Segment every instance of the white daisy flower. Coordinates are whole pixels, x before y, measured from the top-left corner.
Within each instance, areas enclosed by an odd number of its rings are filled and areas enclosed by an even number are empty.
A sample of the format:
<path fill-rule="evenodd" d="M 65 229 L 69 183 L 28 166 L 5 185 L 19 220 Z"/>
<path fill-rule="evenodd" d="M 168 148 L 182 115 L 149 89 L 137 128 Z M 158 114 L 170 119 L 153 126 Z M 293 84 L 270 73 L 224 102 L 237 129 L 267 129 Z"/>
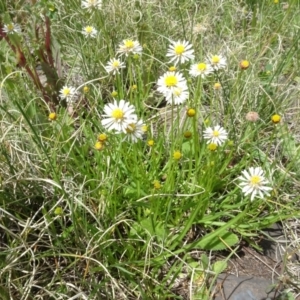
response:
<path fill-rule="evenodd" d="M 206 128 L 203 135 L 204 139 L 208 139 L 207 144 L 213 143 L 218 145 L 222 145 L 225 140 L 226 142 L 228 135 L 228 134 L 226 130 L 222 127 L 218 125 L 213 128 L 210 127 Z"/>
<path fill-rule="evenodd" d="M 110 60 L 105 67 L 104 67 L 107 73 L 112 73 L 113 75 L 118 74 L 120 69 L 125 68 L 125 63 L 120 61 L 119 59 L 114 58 Z"/>
<path fill-rule="evenodd" d="M 116 52 L 119 53 L 121 55 L 125 54 L 127 57 L 130 53 L 137 54 L 141 54 L 142 52 L 142 48 L 138 41 L 134 41 L 130 39 L 125 39 L 127 40 L 123 40 L 121 44 L 119 46 L 119 50 Z"/>
<path fill-rule="evenodd" d="M 70 86 L 71 87 L 65 86 L 59 91 L 60 95 L 59 95 L 62 100 L 64 99 L 68 102 L 72 101 L 74 97 L 75 97 L 77 93 L 75 88 Z"/>
<path fill-rule="evenodd" d="M 201 76 L 203 78 L 213 72 L 213 69 L 210 64 L 204 63 L 196 63 L 198 64 L 193 64 L 190 69 L 189 74 L 194 77 Z"/>
<path fill-rule="evenodd" d="M 3 28 L 3 32 L 5 32 L 7 34 L 19 33 L 21 32 L 21 28 L 20 25 L 12 23 L 8 23 L 10 24 L 5 24 Z"/>
<path fill-rule="evenodd" d="M 127 125 L 126 132 L 126 139 L 127 139 L 132 142 L 135 143 L 140 139 L 143 139 L 143 135 L 145 134 L 144 127 L 145 125 L 142 120 L 140 120 L 138 121 L 132 122 Z"/>
<path fill-rule="evenodd" d="M 101 116 L 105 119 L 101 120 L 102 125 L 108 130 L 115 130 L 119 133 L 123 132 L 126 133 L 126 130 L 129 124 L 134 123 L 136 123 L 137 117 L 135 113 L 135 109 L 134 106 L 122 99 L 119 103 L 115 100 L 114 103 L 110 103 L 105 105 L 104 108 L 104 115 Z"/>
<path fill-rule="evenodd" d="M 91 11 L 93 9 L 101 9 L 102 4 L 102 0 L 85 0 L 87 1 L 82 1 L 81 6 L 83 7 L 81 8 L 87 9 Z"/>
<path fill-rule="evenodd" d="M 212 66 L 214 70 L 218 70 L 226 68 L 227 65 L 226 58 L 220 55 L 212 55 L 207 62 Z"/>
<path fill-rule="evenodd" d="M 187 86 L 185 87 L 176 87 L 166 94 L 166 100 L 168 104 L 175 105 L 179 105 L 183 103 L 187 100 L 189 96 L 189 92 Z"/>
<path fill-rule="evenodd" d="M 157 84 L 157 90 L 161 93 L 165 95 L 169 94 L 173 89 L 178 88 L 187 89 L 187 84 L 186 80 L 181 73 L 177 72 L 167 72 L 164 74 L 158 79 Z"/>
<path fill-rule="evenodd" d="M 250 167 L 248 171 L 246 170 L 242 171 L 242 175 L 237 179 L 241 180 L 241 181 L 239 185 L 242 189 L 242 193 L 243 192 L 245 196 L 250 195 L 250 201 L 254 201 L 252 200 L 257 196 L 260 198 L 264 198 L 264 194 L 269 197 L 269 191 L 273 189 L 269 186 L 268 188 L 269 182 L 266 178 L 265 179 L 264 172 L 261 167 Z"/>
<path fill-rule="evenodd" d="M 86 36 L 87 37 L 95 38 L 98 32 L 93 26 L 87 26 L 82 29 L 82 34 Z"/>
<path fill-rule="evenodd" d="M 173 62 L 174 62 L 175 65 L 179 63 L 183 63 L 190 60 L 194 59 L 194 50 L 192 49 L 192 45 L 190 44 L 186 41 L 176 41 L 178 42 L 171 41 L 171 45 L 169 47 L 168 51 L 166 55 L 167 57 L 171 57 L 170 63 Z"/>

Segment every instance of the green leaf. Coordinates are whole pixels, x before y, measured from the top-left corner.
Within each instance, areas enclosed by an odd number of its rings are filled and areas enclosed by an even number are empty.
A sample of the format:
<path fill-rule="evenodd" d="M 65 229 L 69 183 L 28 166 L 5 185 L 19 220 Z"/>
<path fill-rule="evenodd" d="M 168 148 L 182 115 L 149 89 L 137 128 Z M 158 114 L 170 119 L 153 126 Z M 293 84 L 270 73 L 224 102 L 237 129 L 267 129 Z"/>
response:
<path fill-rule="evenodd" d="M 0 299 L 3 300 L 8 300 L 10 299 L 8 290 L 2 286 L 0 286 Z"/>
<path fill-rule="evenodd" d="M 126 268 L 124 268 L 118 265 L 114 265 L 114 267 L 115 267 L 124 273 L 129 275 L 134 276 L 135 274 L 131 272 Z"/>
<path fill-rule="evenodd" d="M 242 219 L 246 213 L 246 210 L 245 210 L 239 214 L 229 221 L 224 225 L 216 230 L 205 236 L 199 241 L 196 241 L 192 243 L 185 246 L 184 249 L 188 249 L 186 250 L 197 248 L 215 250 L 224 249 L 228 248 L 221 242 L 220 238 L 230 246 L 234 245 L 238 241 L 238 240 L 237 236 L 231 233 L 226 231 L 228 227 L 230 229 L 232 225 L 236 226 L 240 219 Z M 221 243 L 222 243 L 223 247 L 219 248 Z M 233 243 L 232 243 L 235 239 L 237 241 Z"/>
<path fill-rule="evenodd" d="M 148 235 L 153 236 L 157 236 L 158 239 L 162 241 L 168 236 L 168 231 L 165 227 L 163 223 L 154 221 L 149 218 L 145 218 L 139 223 L 136 222 L 132 227 L 130 231 L 130 235 L 133 236 L 138 234 L 139 235 L 143 236 Z"/>
<path fill-rule="evenodd" d="M 195 261 L 190 262 L 188 263 L 189 267 L 193 269 L 198 268 L 199 268 L 199 262 Z"/>
<path fill-rule="evenodd" d="M 185 141 L 182 145 L 182 152 L 184 156 L 189 156 L 194 154 L 194 150 L 193 152 L 194 149 L 193 144 L 189 141 Z"/>
<path fill-rule="evenodd" d="M 283 154 L 290 160 L 295 160 L 299 152 L 299 148 L 296 143 L 295 138 L 290 134 L 283 134 L 282 137 L 284 142 L 283 143 Z"/>
<path fill-rule="evenodd" d="M 146 231 L 147 231 L 152 235 L 156 234 L 155 233 L 155 228 L 153 223 L 150 218 L 147 218 L 143 219 L 140 223 L 141 228 Z"/>
<path fill-rule="evenodd" d="M 223 260 L 221 261 L 217 261 L 213 264 L 212 268 L 215 273 L 218 274 L 222 273 L 227 267 L 227 262 Z"/>
<path fill-rule="evenodd" d="M 209 259 L 208 257 L 204 252 L 201 256 L 201 260 L 203 269 L 207 269 L 209 265 Z"/>
<path fill-rule="evenodd" d="M 234 245 L 239 241 L 238 236 L 230 232 L 225 231 L 220 234 L 221 235 L 215 236 L 211 236 L 211 234 L 207 235 L 196 244 L 195 247 L 198 248 L 206 250 L 223 250 Z"/>
<path fill-rule="evenodd" d="M 159 240 L 164 241 L 168 235 L 169 233 L 169 232 L 163 223 L 158 223 L 157 225 L 156 223 L 155 232 L 156 234 L 159 239 Z"/>

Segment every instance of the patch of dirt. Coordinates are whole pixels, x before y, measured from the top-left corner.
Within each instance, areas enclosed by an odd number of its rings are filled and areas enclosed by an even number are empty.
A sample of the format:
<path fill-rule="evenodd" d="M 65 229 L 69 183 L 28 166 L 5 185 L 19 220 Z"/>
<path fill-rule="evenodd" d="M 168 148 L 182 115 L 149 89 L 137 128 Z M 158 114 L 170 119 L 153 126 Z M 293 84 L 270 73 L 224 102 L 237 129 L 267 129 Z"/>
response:
<path fill-rule="evenodd" d="M 282 262 L 276 260 L 266 255 L 260 253 L 252 248 L 248 246 L 243 246 L 240 252 L 233 258 L 228 262 L 229 266 L 227 272 L 236 276 L 246 275 L 249 276 L 253 276 L 268 279 L 273 279 L 279 276 L 281 272 L 282 266 Z"/>
<path fill-rule="evenodd" d="M 282 225 L 279 223 L 264 231 L 262 238 L 258 244 L 262 248 L 262 252 L 257 251 L 252 247 L 246 244 L 242 245 L 240 249 L 235 256 L 230 259 L 227 270 L 222 274 L 218 278 L 214 293 L 215 297 L 212 299 L 219 300 L 229 300 L 234 299 L 238 300 L 249 299 L 279 299 L 281 292 L 285 287 L 284 281 L 285 275 L 285 265 L 287 260 L 292 261 L 295 263 L 299 262 L 299 256 L 290 248 L 291 242 L 286 239 Z"/>

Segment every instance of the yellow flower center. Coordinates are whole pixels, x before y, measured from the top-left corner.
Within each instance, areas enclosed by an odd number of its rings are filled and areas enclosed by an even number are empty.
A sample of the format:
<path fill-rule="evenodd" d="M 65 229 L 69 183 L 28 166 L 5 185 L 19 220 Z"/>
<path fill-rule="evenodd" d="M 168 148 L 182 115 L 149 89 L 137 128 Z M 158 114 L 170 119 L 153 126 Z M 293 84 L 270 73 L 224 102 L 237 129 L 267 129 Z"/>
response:
<path fill-rule="evenodd" d="M 101 142 L 99 141 L 95 143 L 94 148 L 97 150 L 102 150 L 104 146 L 105 145 Z"/>
<path fill-rule="evenodd" d="M 91 34 L 93 30 L 93 27 L 92 26 L 89 26 L 85 27 L 85 29 L 86 33 Z"/>
<path fill-rule="evenodd" d="M 207 69 L 207 65 L 204 63 L 199 63 L 197 66 L 198 71 L 205 71 Z"/>
<path fill-rule="evenodd" d="M 54 12 L 55 10 L 55 6 L 53 4 L 49 4 L 48 7 L 49 11 Z"/>
<path fill-rule="evenodd" d="M 111 115 L 112 115 L 113 118 L 117 120 L 122 120 L 124 116 L 124 112 L 119 108 L 117 108 L 113 110 Z"/>
<path fill-rule="evenodd" d="M 55 112 L 51 112 L 53 113 L 50 113 L 48 117 L 49 119 L 49 120 L 53 121 L 57 119 L 57 114 Z"/>
<path fill-rule="evenodd" d="M 133 133 L 136 129 L 136 124 L 132 123 L 131 125 L 130 123 L 126 129 L 126 132 L 129 133 Z"/>
<path fill-rule="evenodd" d="M 274 124 L 276 124 L 280 122 L 281 121 L 281 117 L 278 115 L 276 114 L 272 116 L 271 119 Z"/>
<path fill-rule="evenodd" d="M 54 211 L 54 214 L 57 215 L 63 215 L 63 209 L 60 207 L 56 207 Z"/>
<path fill-rule="evenodd" d="M 191 117 L 195 116 L 196 112 L 195 109 L 191 108 L 190 107 L 187 111 L 187 116 L 190 117 Z"/>
<path fill-rule="evenodd" d="M 249 61 L 245 60 L 244 60 L 240 62 L 240 67 L 243 69 L 247 69 L 249 67 L 250 63 Z"/>
<path fill-rule="evenodd" d="M 189 131 L 185 131 L 187 132 L 184 132 L 184 137 L 187 138 L 191 138 L 192 134 L 193 133 Z"/>
<path fill-rule="evenodd" d="M 112 97 L 116 97 L 118 95 L 117 91 L 113 91 L 111 94 Z"/>
<path fill-rule="evenodd" d="M 116 60 L 116 61 L 113 62 L 112 65 L 114 68 L 118 68 L 120 66 L 120 62 Z"/>
<path fill-rule="evenodd" d="M 171 66 L 169 69 L 169 71 L 173 72 L 176 71 L 176 67 L 175 66 Z"/>
<path fill-rule="evenodd" d="M 218 90 L 222 88 L 220 87 L 222 87 L 220 83 L 215 83 L 214 85 L 214 89 Z"/>
<path fill-rule="evenodd" d="M 103 133 L 101 134 L 99 134 L 98 139 L 100 142 L 105 142 L 107 139 L 107 135 Z"/>
<path fill-rule="evenodd" d="M 173 155 L 173 157 L 176 161 L 177 160 L 181 159 L 182 155 L 180 151 L 175 151 Z"/>
<path fill-rule="evenodd" d="M 218 147 L 217 144 L 213 143 L 211 143 L 208 145 L 208 149 L 211 151 L 215 151 L 217 148 Z"/>
<path fill-rule="evenodd" d="M 212 56 L 211 61 L 213 64 L 218 64 L 220 61 L 220 57 L 218 56 Z"/>
<path fill-rule="evenodd" d="M 165 83 L 167 87 L 173 87 L 177 85 L 178 81 L 177 77 L 174 75 L 170 75 L 165 78 Z"/>
<path fill-rule="evenodd" d="M 124 42 L 126 48 L 128 49 L 132 49 L 134 46 L 134 42 L 131 40 L 126 40 L 125 43 Z"/>
<path fill-rule="evenodd" d="M 185 49 L 184 45 L 180 44 L 181 45 L 176 45 L 174 49 L 174 50 L 177 56 L 178 54 L 179 56 L 183 54 L 185 50 Z"/>
<path fill-rule="evenodd" d="M 14 25 L 11 23 L 7 25 L 7 29 L 10 31 L 13 31 L 14 29 Z"/>
<path fill-rule="evenodd" d="M 66 96 L 70 95 L 70 89 L 69 88 L 65 88 L 63 91 L 63 95 Z"/>
<path fill-rule="evenodd" d="M 261 180 L 261 177 L 256 175 L 255 175 L 251 177 L 250 182 L 252 186 L 256 186 L 260 184 Z"/>
<path fill-rule="evenodd" d="M 214 130 L 212 134 L 214 137 L 219 137 L 220 136 L 220 132 L 216 130 Z"/>
<path fill-rule="evenodd" d="M 161 187 L 161 185 L 159 181 L 158 180 L 154 180 L 153 183 L 154 188 L 156 189 L 160 189 Z"/>
<path fill-rule="evenodd" d="M 148 146 L 152 147 L 154 144 L 154 140 L 148 140 L 147 145 L 148 143 Z"/>

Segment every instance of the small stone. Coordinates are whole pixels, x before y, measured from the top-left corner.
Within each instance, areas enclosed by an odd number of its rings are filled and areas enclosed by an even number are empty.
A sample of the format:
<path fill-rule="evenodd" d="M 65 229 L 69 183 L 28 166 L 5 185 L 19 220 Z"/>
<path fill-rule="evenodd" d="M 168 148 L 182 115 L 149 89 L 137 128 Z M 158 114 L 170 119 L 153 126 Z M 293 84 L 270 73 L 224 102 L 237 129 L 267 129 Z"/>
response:
<path fill-rule="evenodd" d="M 275 288 L 271 288 L 276 285 L 274 285 L 271 280 L 255 277 L 243 276 L 237 277 L 233 275 L 222 274 L 218 276 L 216 287 L 216 292 L 214 300 L 251 300 L 274 299 L 275 295 Z"/>

